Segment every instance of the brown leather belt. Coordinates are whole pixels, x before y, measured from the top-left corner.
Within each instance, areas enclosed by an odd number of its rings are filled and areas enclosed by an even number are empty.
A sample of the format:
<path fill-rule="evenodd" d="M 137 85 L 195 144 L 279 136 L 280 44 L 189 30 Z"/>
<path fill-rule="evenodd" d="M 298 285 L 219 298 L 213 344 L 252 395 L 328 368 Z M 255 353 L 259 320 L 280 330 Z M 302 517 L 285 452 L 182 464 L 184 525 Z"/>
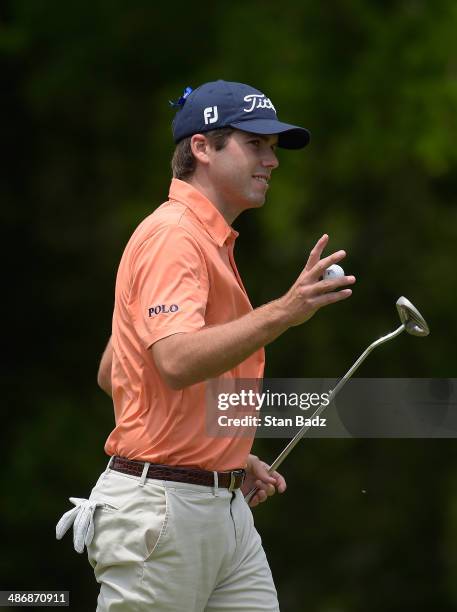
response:
<path fill-rule="evenodd" d="M 213 487 L 216 485 L 214 472 L 193 468 L 189 468 L 156 464 L 150 464 L 146 474 L 147 478 L 187 483 Z M 116 471 L 141 478 L 144 468 L 144 462 L 130 460 L 116 456 L 111 460 L 110 468 Z M 240 488 L 244 481 L 245 475 L 245 469 L 239 469 L 229 472 L 217 472 L 217 486 L 221 488 L 226 488 L 230 491 Z"/>

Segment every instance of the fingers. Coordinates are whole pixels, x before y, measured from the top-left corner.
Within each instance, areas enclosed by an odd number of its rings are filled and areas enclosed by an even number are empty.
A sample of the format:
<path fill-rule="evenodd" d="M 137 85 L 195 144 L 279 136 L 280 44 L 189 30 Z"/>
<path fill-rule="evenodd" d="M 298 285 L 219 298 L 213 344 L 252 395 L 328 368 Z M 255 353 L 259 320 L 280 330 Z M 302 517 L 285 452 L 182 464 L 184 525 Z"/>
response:
<path fill-rule="evenodd" d="M 329 279 L 322 281 L 323 276 L 326 269 L 332 265 L 340 261 L 346 257 L 346 251 L 340 250 L 322 259 L 320 257 L 323 249 L 328 241 L 328 237 L 325 233 L 324 236 L 320 239 L 311 252 L 309 259 L 304 269 L 297 280 L 299 286 L 303 284 L 309 285 L 310 283 L 316 284 L 315 288 L 319 293 L 323 291 L 326 293 L 347 285 L 355 283 L 355 277 L 351 275 Z M 349 294 L 345 296 L 349 298 Z"/>
<path fill-rule="evenodd" d="M 273 478 L 272 481 L 267 483 L 262 480 L 259 480 L 255 481 L 255 485 L 259 492 L 264 492 L 266 496 L 273 496 L 276 491 L 275 487 L 276 483 L 276 482 Z"/>
<path fill-rule="evenodd" d="M 261 503 L 265 501 L 271 496 L 275 494 L 275 489 L 273 485 L 266 485 L 259 480 L 255 484 L 256 488 L 256 492 L 249 503 L 249 507 L 254 507 Z"/>
<path fill-rule="evenodd" d="M 310 283 L 309 278 L 300 280 L 296 283 L 299 290 L 307 290 L 308 297 L 313 310 L 315 306 L 315 300 L 323 295 L 327 295 L 349 285 L 353 285 L 356 281 L 356 277 L 352 275 L 328 278 L 324 280 L 321 275 L 320 280 L 316 279 L 314 282 Z M 352 291 L 348 292 L 338 291 L 337 295 L 341 294 L 339 299 L 345 299 L 351 295 Z M 330 303 L 325 301 L 319 301 L 319 304 Z M 316 266 L 315 270 L 319 268 L 321 266 Z M 312 274 L 314 275 L 314 270 Z"/>
<path fill-rule="evenodd" d="M 322 259 L 320 259 L 310 271 L 312 272 L 313 276 L 318 278 L 323 276 L 323 274 L 327 268 L 336 263 L 340 261 L 346 257 L 346 253 L 344 250 L 340 250 Z"/>
<path fill-rule="evenodd" d="M 279 493 L 284 493 L 287 488 L 287 485 L 284 477 L 276 471 L 275 470 L 272 474 L 276 481 L 276 488 Z"/>
<path fill-rule="evenodd" d="M 342 287 L 346 287 L 347 285 L 351 285 L 355 283 L 357 279 L 352 275 L 344 276 L 322 280 L 316 284 L 316 288 L 319 293 L 328 293 L 336 290 Z"/>
<path fill-rule="evenodd" d="M 255 495 L 252 498 L 249 503 L 249 507 L 253 508 L 254 507 L 255 507 L 266 500 L 268 496 L 266 494 L 264 491 L 257 491 Z"/>
<path fill-rule="evenodd" d="M 327 268 L 333 264 L 337 263 L 346 257 L 346 253 L 344 250 L 340 250 L 320 260 L 320 258 L 324 249 L 328 242 L 328 235 L 325 233 L 312 250 L 305 266 L 300 275 L 298 280 L 301 281 L 306 274 L 307 279 L 317 280 L 321 277 Z"/>
<path fill-rule="evenodd" d="M 267 471 L 268 478 L 268 482 L 265 482 L 265 479 L 255 481 L 255 486 L 257 490 L 255 494 L 252 498 L 249 504 L 250 507 L 254 507 L 263 502 L 276 493 L 276 491 L 280 493 L 284 493 L 287 487 L 284 477 L 275 470 L 271 475 Z M 267 470 L 269 466 L 265 465 Z"/>
<path fill-rule="evenodd" d="M 245 495 L 254 487 L 256 491 L 249 503 L 249 507 L 254 507 L 263 502 L 269 497 L 275 494 L 276 492 L 283 493 L 287 488 L 285 480 L 282 475 L 275 471 L 270 474 L 270 466 L 254 455 L 250 455 L 247 466 L 247 479 L 242 488 Z"/>
<path fill-rule="evenodd" d="M 323 251 L 328 243 L 329 238 L 327 234 L 324 234 L 318 241 L 311 251 L 309 256 L 305 267 L 305 271 L 311 270 L 319 261 Z"/>
<path fill-rule="evenodd" d="M 352 289 L 344 289 L 334 292 L 326 293 L 316 296 L 313 300 L 313 306 L 316 310 L 324 306 L 341 301 L 348 298 L 352 295 Z"/>

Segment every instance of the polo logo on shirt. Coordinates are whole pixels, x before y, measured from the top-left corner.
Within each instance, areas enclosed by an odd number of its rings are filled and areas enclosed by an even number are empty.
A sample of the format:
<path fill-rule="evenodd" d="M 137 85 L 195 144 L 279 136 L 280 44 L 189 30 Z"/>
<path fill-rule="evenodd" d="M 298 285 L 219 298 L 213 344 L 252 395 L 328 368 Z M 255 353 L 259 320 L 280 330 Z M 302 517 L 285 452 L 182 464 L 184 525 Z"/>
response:
<path fill-rule="evenodd" d="M 167 305 L 161 304 L 163 305 L 158 305 L 150 307 L 148 310 L 149 317 L 153 317 L 160 314 L 164 314 L 173 313 L 179 310 L 179 306 L 176 304 Z"/>

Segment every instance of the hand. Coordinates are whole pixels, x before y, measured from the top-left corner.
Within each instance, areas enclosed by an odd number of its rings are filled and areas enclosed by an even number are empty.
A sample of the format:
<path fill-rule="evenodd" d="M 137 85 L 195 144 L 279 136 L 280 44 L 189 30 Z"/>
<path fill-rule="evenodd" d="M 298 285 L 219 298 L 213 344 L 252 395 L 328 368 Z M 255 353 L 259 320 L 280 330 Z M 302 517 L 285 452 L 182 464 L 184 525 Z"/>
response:
<path fill-rule="evenodd" d="M 258 490 L 249 503 L 249 507 L 254 507 L 263 502 L 270 496 L 274 495 L 276 491 L 283 493 L 287 487 L 284 477 L 275 471 L 271 474 L 268 473 L 269 465 L 262 461 L 256 455 L 249 455 L 246 470 L 246 478 L 241 489 L 244 495 L 248 494 L 255 486 Z"/>
<path fill-rule="evenodd" d="M 315 245 L 310 254 L 305 267 L 291 289 L 280 299 L 285 309 L 290 326 L 296 326 L 310 319 L 318 309 L 326 305 L 348 298 L 352 293 L 351 289 L 336 290 L 346 285 L 355 283 L 355 276 L 344 276 L 331 279 L 322 280 L 324 272 L 329 266 L 342 260 L 346 255 L 345 251 L 341 250 L 322 259 L 320 258 L 329 238 L 325 233 Z"/>

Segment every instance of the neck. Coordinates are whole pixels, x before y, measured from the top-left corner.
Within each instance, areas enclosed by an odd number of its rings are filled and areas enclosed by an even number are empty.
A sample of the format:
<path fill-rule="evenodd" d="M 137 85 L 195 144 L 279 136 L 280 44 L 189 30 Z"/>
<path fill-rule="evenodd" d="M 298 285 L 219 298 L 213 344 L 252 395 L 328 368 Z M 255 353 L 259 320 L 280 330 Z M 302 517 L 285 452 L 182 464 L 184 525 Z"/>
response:
<path fill-rule="evenodd" d="M 195 174 L 186 181 L 201 193 L 211 202 L 224 218 L 228 225 L 232 226 L 232 224 L 239 214 L 239 211 L 235 211 L 230 205 L 213 186 L 213 185 Z"/>

